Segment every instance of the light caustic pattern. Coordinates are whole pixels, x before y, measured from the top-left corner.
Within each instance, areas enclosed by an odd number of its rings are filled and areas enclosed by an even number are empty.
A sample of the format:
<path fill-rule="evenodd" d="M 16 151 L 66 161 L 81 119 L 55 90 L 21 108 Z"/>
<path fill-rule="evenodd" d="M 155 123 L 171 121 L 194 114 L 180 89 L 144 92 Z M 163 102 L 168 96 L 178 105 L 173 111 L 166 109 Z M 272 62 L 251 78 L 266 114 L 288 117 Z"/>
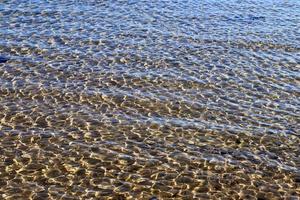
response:
<path fill-rule="evenodd" d="M 63 1 L 5 1 L 0 2 L 0 195 L 0 199 L 153 199 L 297 199 L 300 194 L 300 117 L 300 77 L 299 73 L 300 53 L 300 1 L 213 1 Z"/>

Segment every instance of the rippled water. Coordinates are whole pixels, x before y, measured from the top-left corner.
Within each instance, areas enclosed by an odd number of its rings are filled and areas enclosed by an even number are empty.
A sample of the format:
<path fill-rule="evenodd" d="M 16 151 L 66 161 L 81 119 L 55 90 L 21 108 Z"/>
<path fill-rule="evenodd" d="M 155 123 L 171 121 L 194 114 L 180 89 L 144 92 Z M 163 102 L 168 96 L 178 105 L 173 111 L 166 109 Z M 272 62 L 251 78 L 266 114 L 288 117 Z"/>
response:
<path fill-rule="evenodd" d="M 294 0 L 279 1 L 261 0 L 235 1 L 231 0 L 127 1 L 79 1 L 63 0 L 41 1 L 1 0 L 0 5 L 0 194 L 0 199 L 199 199 L 299 199 L 300 193 L 300 1 Z"/>

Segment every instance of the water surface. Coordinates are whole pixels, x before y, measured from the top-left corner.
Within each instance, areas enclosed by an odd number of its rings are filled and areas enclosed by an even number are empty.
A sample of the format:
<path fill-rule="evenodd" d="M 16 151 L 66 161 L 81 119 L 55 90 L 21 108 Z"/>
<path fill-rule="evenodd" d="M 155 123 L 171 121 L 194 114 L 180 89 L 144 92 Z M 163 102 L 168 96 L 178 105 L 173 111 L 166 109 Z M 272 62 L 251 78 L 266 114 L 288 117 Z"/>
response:
<path fill-rule="evenodd" d="M 1 199 L 190 199 L 297 199 L 300 194 L 300 145 L 300 2 L 296 0 L 278 1 L 265 0 L 241 1 L 232 0 L 176 1 L 67 1 L 63 0 L 43 1 L 1 0 L 0 5 L 0 189 Z"/>

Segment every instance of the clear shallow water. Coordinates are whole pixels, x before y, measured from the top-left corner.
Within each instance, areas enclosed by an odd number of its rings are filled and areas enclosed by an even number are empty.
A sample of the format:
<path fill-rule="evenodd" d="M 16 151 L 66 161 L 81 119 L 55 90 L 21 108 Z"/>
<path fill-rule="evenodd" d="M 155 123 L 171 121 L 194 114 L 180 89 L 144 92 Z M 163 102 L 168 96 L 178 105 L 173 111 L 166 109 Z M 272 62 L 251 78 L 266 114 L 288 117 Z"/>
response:
<path fill-rule="evenodd" d="M 300 2 L 296 1 L 167 1 L 160 2 L 138 1 L 27 1 L 0 1 L 0 55 L 9 60 L 0 64 L 0 194 L 3 199 L 168 199 L 297 199 L 300 194 L 300 126 L 299 72 L 300 54 Z"/>

